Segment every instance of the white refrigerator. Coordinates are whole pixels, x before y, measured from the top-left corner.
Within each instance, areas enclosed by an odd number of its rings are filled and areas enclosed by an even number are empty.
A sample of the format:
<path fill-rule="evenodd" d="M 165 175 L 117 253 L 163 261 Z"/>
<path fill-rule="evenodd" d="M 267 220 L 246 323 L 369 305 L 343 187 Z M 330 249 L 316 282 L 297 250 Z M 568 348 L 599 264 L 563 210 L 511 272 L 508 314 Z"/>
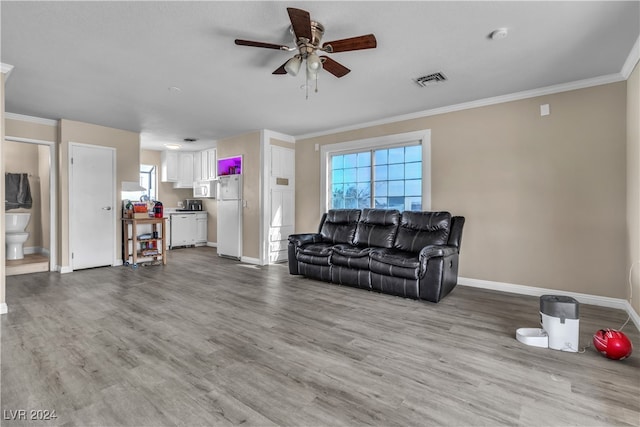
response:
<path fill-rule="evenodd" d="M 217 252 L 219 256 L 222 256 L 240 259 L 242 254 L 242 174 L 218 176 L 217 222 Z"/>

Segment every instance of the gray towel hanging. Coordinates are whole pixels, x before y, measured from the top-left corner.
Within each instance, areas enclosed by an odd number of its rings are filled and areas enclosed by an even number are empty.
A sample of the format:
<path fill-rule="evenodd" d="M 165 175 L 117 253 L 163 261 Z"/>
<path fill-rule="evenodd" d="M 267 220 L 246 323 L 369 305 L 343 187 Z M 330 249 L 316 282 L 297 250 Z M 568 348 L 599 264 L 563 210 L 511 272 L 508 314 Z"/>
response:
<path fill-rule="evenodd" d="M 28 180 L 28 174 L 24 173 L 5 173 L 5 210 L 21 208 L 31 209 L 32 205 L 32 200 L 29 181 Z"/>

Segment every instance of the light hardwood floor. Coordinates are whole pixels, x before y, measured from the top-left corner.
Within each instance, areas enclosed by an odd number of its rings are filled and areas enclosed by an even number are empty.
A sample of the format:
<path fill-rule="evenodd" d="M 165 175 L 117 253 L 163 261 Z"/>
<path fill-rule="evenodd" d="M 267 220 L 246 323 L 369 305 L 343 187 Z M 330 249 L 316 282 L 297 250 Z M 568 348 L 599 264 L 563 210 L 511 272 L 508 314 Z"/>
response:
<path fill-rule="evenodd" d="M 590 348 L 580 354 L 528 347 L 514 340 L 515 328 L 538 326 L 538 298 L 500 293 L 459 286 L 439 304 L 409 300 L 290 276 L 285 265 L 256 267 L 217 257 L 213 248 L 170 250 L 167 266 L 98 268 L 66 274 L 44 273 L 7 277 L 8 314 L 2 316 L 1 341 L 2 425 L 128 426 L 269 425 L 315 426 L 354 425 L 406 426 L 413 425 L 514 425 L 535 426 L 638 425 L 640 421 L 640 336 L 632 323 L 624 329 L 636 344 L 636 353 L 623 362 L 609 361 Z M 617 310 L 580 305 L 581 346 L 587 345 L 596 329 L 621 326 L 627 315 Z M 55 421 L 9 420 L 21 409 L 30 417 L 30 410 L 55 410 Z"/>

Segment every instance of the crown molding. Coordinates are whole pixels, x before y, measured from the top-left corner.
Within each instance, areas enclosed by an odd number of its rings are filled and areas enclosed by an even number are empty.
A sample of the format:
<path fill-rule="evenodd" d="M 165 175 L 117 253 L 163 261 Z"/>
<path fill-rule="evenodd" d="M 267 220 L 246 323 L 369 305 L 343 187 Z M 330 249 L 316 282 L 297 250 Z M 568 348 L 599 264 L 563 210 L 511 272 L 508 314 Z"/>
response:
<path fill-rule="evenodd" d="M 640 35 L 632 47 L 632 48 L 621 70 L 621 74 L 626 81 L 629 78 L 640 58 Z"/>
<path fill-rule="evenodd" d="M 57 127 L 58 125 L 58 121 L 54 120 L 37 117 L 6 112 L 5 115 L 5 119 L 9 119 L 14 120 L 35 123 L 48 126 Z"/>
<path fill-rule="evenodd" d="M 411 113 L 405 115 L 395 116 L 375 121 L 318 132 L 295 136 L 296 140 L 305 139 L 333 134 L 404 121 L 470 109 L 526 99 L 601 85 L 618 82 L 626 80 L 621 72 L 598 77 L 566 83 L 500 96 L 482 99 L 459 104 Z"/>
<path fill-rule="evenodd" d="M 261 134 L 263 142 L 266 142 L 266 140 L 271 138 L 290 143 L 295 144 L 296 140 L 293 136 L 278 132 L 267 129 L 261 130 Z"/>

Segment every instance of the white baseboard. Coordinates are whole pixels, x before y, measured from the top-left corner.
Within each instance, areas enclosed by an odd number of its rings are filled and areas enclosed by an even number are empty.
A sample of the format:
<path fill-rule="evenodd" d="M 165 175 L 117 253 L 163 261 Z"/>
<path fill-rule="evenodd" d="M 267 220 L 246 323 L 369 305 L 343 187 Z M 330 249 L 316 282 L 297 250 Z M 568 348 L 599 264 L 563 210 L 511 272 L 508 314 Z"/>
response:
<path fill-rule="evenodd" d="M 8 307 L 6 303 L 0 303 L 0 315 L 8 313 Z"/>
<path fill-rule="evenodd" d="M 217 242 L 208 242 L 207 241 L 206 246 L 211 247 L 217 247 Z"/>
<path fill-rule="evenodd" d="M 114 267 L 122 266 L 123 264 L 123 260 L 121 259 L 117 259 L 119 260 L 114 261 L 112 265 Z"/>
<path fill-rule="evenodd" d="M 260 259 L 256 258 L 241 256 L 241 257 L 240 261 L 245 263 L 258 265 L 262 265 Z"/>
<path fill-rule="evenodd" d="M 618 309 L 627 312 L 637 329 L 640 330 L 640 317 L 627 300 L 623 299 L 600 296 L 545 288 L 536 287 L 507 283 L 460 277 L 457 280 L 459 285 L 512 293 L 539 297 L 546 294 L 561 295 L 575 298 L 580 303 Z"/>
<path fill-rule="evenodd" d="M 60 266 L 59 268 L 59 272 L 62 274 L 64 274 L 73 272 L 73 270 L 71 266 Z"/>

